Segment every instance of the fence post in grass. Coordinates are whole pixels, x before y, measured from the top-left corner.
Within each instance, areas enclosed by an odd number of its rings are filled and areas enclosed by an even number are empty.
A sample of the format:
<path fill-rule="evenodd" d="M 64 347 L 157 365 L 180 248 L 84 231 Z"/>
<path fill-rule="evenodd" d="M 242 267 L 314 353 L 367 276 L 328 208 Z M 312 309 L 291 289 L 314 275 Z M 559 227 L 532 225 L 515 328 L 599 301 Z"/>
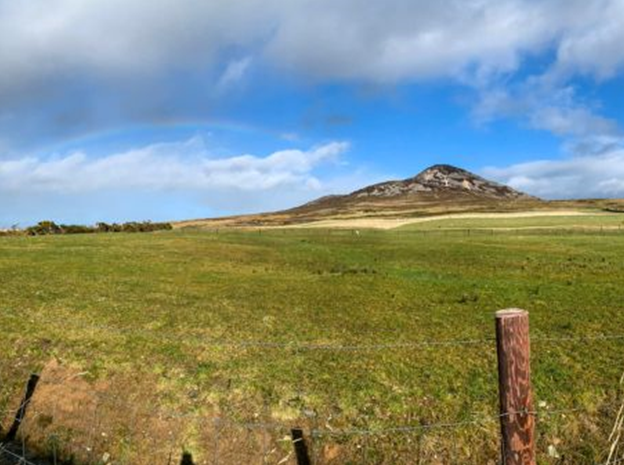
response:
<path fill-rule="evenodd" d="M 4 439 L 7 442 L 11 442 L 15 440 L 17 435 L 18 430 L 23 422 L 29 405 L 34 393 L 40 378 L 38 374 L 33 374 L 30 375 L 26 388 L 26 391 L 23 399 L 19 406 L 12 424 Z"/>
<path fill-rule="evenodd" d="M 536 465 L 534 435 L 535 425 L 530 378 L 529 314 L 525 310 L 517 309 L 509 309 L 495 312 L 498 363 L 501 431 L 502 435 L 502 464 L 507 465 Z"/>
<path fill-rule="evenodd" d="M 291 435 L 298 465 L 312 465 L 309 457 L 308 451 L 303 432 L 302 428 L 293 428 L 291 431 Z"/>

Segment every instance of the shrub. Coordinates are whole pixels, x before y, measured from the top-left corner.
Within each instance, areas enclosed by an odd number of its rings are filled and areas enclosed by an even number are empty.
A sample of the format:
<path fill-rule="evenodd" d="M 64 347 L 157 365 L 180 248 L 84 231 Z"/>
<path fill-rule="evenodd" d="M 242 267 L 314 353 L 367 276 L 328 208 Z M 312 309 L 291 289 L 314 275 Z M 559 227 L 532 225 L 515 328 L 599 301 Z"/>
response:
<path fill-rule="evenodd" d="M 57 234 L 61 234 L 62 230 L 60 226 L 58 226 L 55 222 L 51 221 L 40 221 L 37 225 L 27 228 L 27 234 L 32 235 L 40 235 Z"/>
<path fill-rule="evenodd" d="M 25 234 L 32 235 L 69 234 L 100 233 L 121 232 L 149 232 L 161 230 L 169 230 L 174 229 L 170 223 L 162 222 L 158 222 L 154 223 L 149 221 L 141 222 L 130 222 L 118 224 L 118 223 L 109 224 L 104 222 L 98 222 L 95 226 L 75 225 L 58 225 L 52 221 L 40 221 L 37 225 L 29 227 L 25 230 Z M 15 232 L 7 231 L 1 231 L 1 235 L 8 235 Z"/>

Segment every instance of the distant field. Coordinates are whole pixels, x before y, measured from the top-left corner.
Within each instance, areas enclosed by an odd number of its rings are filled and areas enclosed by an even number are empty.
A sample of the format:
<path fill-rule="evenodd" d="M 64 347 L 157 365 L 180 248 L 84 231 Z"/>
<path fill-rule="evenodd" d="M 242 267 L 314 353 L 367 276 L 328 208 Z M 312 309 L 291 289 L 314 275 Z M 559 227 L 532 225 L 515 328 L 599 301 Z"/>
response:
<path fill-rule="evenodd" d="M 29 372 L 44 369 L 40 400 L 33 405 L 36 414 L 25 427 L 43 449 L 71 450 L 78 459 L 96 462 L 107 453 L 118 463 L 166 463 L 167 454 L 190 450 L 198 463 L 211 463 L 216 454 L 226 463 L 260 463 L 277 463 L 291 452 L 283 425 L 299 425 L 322 432 L 312 441 L 313 455 L 322 463 L 496 463 L 498 451 L 496 356 L 493 338 L 493 311 L 512 306 L 526 308 L 531 314 L 535 401 L 545 413 L 538 422 L 540 463 L 559 463 L 549 446 L 568 463 L 595 463 L 605 459 L 620 392 L 619 381 L 624 369 L 624 339 L 577 339 L 588 336 L 624 334 L 624 232 L 618 229 L 624 217 L 615 216 L 452 220 L 423 223 L 392 231 L 290 230 L 237 231 L 216 233 L 181 231 L 147 234 L 119 234 L 0 238 L 0 411 L 15 407 Z M 496 234 L 477 229 L 558 227 L 595 229 L 564 234 L 535 230 Z M 436 228 L 473 228 L 471 235 L 436 232 Z M 464 341 L 454 344 L 401 346 L 425 341 Z M 448 427 L 417 427 L 441 422 Z M 415 228 L 434 230 L 420 235 Z M 46 387 L 46 374 L 54 381 Z"/>
<path fill-rule="evenodd" d="M 458 213 L 429 216 L 385 218 L 381 216 L 322 220 L 286 227 L 304 229 L 377 229 L 387 230 L 394 229 L 410 230 L 429 229 L 493 229 L 546 228 L 598 228 L 621 229 L 624 224 L 624 214 L 618 213 L 609 213 L 587 210 L 561 211 L 529 211 L 498 213 L 485 212 L 479 213 Z"/>
<path fill-rule="evenodd" d="M 440 219 L 433 218 L 427 221 L 402 226 L 400 230 L 429 229 L 494 229 L 498 230 L 511 229 L 572 229 L 581 230 L 586 229 L 590 230 L 605 229 L 624 229 L 624 214 L 616 213 L 604 213 L 580 212 L 576 214 L 570 214 L 566 212 L 560 212 L 556 215 L 531 215 L 521 216 L 494 214 L 480 217 L 476 214 L 474 218 L 466 217 L 455 217 Z"/>

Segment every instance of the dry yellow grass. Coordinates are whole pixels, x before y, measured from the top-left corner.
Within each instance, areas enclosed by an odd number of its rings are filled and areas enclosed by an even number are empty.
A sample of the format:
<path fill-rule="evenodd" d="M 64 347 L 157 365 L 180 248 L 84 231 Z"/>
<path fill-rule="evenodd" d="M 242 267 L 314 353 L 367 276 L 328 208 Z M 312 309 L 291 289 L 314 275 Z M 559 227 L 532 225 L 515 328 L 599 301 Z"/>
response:
<path fill-rule="evenodd" d="M 552 211 L 535 211 L 500 213 L 465 213 L 438 215 L 418 218 L 356 218 L 323 220 L 290 226 L 285 227 L 300 228 L 319 228 L 360 229 L 381 229 L 386 230 L 408 225 L 450 219 L 499 219 L 522 218 L 547 217 L 593 216 L 614 216 L 615 214 L 576 210 L 556 210 Z"/>

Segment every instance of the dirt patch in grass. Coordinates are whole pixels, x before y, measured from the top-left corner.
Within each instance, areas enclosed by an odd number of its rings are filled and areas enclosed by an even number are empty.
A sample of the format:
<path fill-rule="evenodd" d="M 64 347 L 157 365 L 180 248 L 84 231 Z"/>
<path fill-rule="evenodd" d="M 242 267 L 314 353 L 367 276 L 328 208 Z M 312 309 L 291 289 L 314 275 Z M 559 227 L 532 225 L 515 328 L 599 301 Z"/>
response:
<path fill-rule="evenodd" d="M 113 380 L 90 380 L 88 373 L 52 360 L 41 371 L 39 383 L 18 432 L 17 445 L 28 450 L 28 457 L 33 460 L 46 459 L 58 463 L 87 464 L 129 463 L 138 465 L 160 463 L 177 464 L 184 453 L 189 454 L 195 464 L 224 463 L 269 463 L 294 464 L 295 460 L 288 429 L 276 428 L 266 419 L 256 419 L 247 423 L 230 421 L 219 417 L 216 411 L 209 413 L 183 413 L 168 409 L 155 395 L 155 379 L 141 380 L 118 376 Z M 21 400 L 16 396 L 9 411 L 17 411 Z"/>
<path fill-rule="evenodd" d="M 52 458 L 61 462 L 86 463 L 163 463 L 163 457 L 178 455 L 180 447 L 179 433 L 184 431 L 183 418 L 166 418 L 150 405 L 148 393 L 141 399 L 126 399 L 127 392 L 136 392 L 136 383 L 132 380 L 119 377 L 114 380 L 88 380 L 88 374 L 75 367 L 61 365 L 57 360 L 51 360 L 40 373 L 40 380 L 19 431 L 19 442 L 24 443 L 34 455 Z M 17 399 L 15 407 L 20 405 Z"/>

